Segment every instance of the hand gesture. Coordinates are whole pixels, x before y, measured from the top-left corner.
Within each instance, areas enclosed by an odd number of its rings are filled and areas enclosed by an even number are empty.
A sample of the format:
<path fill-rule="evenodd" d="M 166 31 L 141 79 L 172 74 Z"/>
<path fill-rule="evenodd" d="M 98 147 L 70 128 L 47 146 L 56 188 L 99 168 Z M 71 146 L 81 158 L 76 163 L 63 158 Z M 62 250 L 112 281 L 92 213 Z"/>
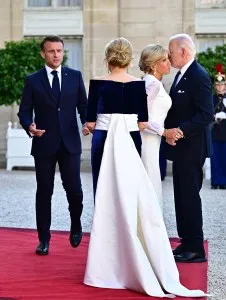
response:
<path fill-rule="evenodd" d="M 87 129 L 88 127 L 89 132 L 91 132 L 92 133 L 95 128 L 96 123 L 94 122 L 87 122 L 86 125 Z"/>
<path fill-rule="evenodd" d="M 176 141 L 174 139 L 166 138 L 166 142 L 170 145 L 172 146 L 176 146 Z"/>
<path fill-rule="evenodd" d="M 84 136 L 89 135 L 90 131 L 87 126 L 87 124 L 86 122 L 83 126 L 82 131 L 82 133 Z"/>
<path fill-rule="evenodd" d="M 41 137 L 45 132 L 45 130 L 37 129 L 36 130 L 36 125 L 37 124 L 33 123 L 29 126 L 29 131 L 33 137 L 34 136 Z"/>
<path fill-rule="evenodd" d="M 179 139 L 184 137 L 183 133 L 180 128 L 173 128 L 171 129 L 165 129 L 163 135 L 164 137 L 165 135 L 166 139 L 173 139 L 175 141 L 179 140 Z"/>
<path fill-rule="evenodd" d="M 142 131 L 147 128 L 148 122 L 138 122 L 138 126 L 140 131 Z"/>

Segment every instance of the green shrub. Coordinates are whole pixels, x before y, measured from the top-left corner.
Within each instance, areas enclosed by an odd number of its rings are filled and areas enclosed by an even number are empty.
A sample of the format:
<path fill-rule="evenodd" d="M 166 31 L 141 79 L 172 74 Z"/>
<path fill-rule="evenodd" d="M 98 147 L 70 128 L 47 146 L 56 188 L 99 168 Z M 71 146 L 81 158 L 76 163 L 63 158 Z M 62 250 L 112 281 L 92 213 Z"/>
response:
<path fill-rule="evenodd" d="M 44 61 L 40 55 L 40 41 L 35 39 L 30 39 L 26 40 L 5 42 L 5 48 L 0 49 L 0 105 L 10 105 L 14 103 L 19 103 L 21 97 L 25 79 L 27 75 L 36 71 L 40 69 L 44 66 Z M 67 59 L 66 55 L 64 61 Z"/>
<path fill-rule="evenodd" d="M 216 69 L 216 65 L 218 64 L 222 64 L 224 72 L 226 72 L 226 44 L 225 44 L 221 46 L 216 46 L 214 50 L 209 48 L 206 51 L 202 52 L 201 52 L 197 55 L 198 61 L 208 72 L 210 74 L 212 81 L 214 80 L 214 76 L 215 76 L 217 72 Z"/>

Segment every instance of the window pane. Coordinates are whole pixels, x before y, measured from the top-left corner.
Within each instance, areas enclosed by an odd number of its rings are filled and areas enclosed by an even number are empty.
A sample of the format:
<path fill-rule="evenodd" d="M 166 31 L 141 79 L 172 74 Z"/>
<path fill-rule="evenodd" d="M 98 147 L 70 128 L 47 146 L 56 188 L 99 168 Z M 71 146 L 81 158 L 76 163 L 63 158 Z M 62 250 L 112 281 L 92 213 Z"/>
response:
<path fill-rule="evenodd" d="M 204 39 L 198 39 L 199 43 L 199 52 L 201 52 L 207 50 L 207 48 L 211 48 L 213 49 L 218 45 L 223 45 L 224 43 L 224 39 L 222 38 L 204 38 L 206 39 L 202 38 Z"/>
<path fill-rule="evenodd" d="M 64 47 L 67 52 L 68 59 L 66 64 L 71 68 L 76 69 L 81 71 L 82 67 L 82 40 L 78 39 L 72 40 L 68 39 L 64 39 Z"/>
<path fill-rule="evenodd" d="M 67 52 L 68 59 L 66 63 L 67 66 L 73 69 L 80 70 L 81 72 L 82 68 L 82 40 L 80 39 L 71 40 L 69 39 L 64 39 L 64 47 Z M 78 127 L 79 125 L 80 130 L 82 130 L 82 126 L 80 122 L 77 123 L 79 123 Z"/>
<path fill-rule="evenodd" d="M 28 0 L 28 7 L 46 7 L 51 6 L 51 0 Z"/>
<path fill-rule="evenodd" d="M 200 4 L 208 4 L 212 5 L 223 4 L 224 2 L 224 0 L 200 0 Z"/>
<path fill-rule="evenodd" d="M 205 8 L 218 7 L 224 7 L 225 5 L 225 0 L 196 0 L 196 7 L 204 8 L 207 7 Z"/>
<path fill-rule="evenodd" d="M 56 5 L 59 6 L 64 6 L 64 7 L 66 6 L 70 7 L 77 6 L 81 6 L 81 4 L 82 0 L 56 0 Z"/>

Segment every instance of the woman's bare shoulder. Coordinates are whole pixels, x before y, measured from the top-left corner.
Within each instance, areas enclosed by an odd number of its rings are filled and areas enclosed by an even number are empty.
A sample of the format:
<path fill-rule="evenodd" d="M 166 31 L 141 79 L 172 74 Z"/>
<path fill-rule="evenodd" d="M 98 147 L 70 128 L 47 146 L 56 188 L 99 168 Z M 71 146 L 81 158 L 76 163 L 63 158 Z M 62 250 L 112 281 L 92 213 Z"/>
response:
<path fill-rule="evenodd" d="M 108 76 L 109 75 L 105 75 L 101 76 L 96 76 L 93 78 L 91 79 L 94 80 L 106 80 Z"/>
<path fill-rule="evenodd" d="M 134 76 L 130 75 L 129 76 L 130 80 L 133 81 L 141 81 L 141 78 L 138 78 Z"/>

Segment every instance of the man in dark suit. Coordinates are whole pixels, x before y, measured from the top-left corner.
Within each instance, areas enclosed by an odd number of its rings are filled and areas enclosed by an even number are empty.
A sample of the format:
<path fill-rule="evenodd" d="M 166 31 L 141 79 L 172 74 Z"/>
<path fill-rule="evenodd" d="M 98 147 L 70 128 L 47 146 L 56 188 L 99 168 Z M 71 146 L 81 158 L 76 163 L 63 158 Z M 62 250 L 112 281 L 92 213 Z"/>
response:
<path fill-rule="evenodd" d="M 82 213 L 83 205 L 83 195 L 80 176 L 80 167 L 81 145 L 80 135 L 77 122 L 76 111 L 79 113 L 82 124 L 85 124 L 85 115 L 87 100 L 85 89 L 81 73 L 75 70 L 61 66 L 63 60 L 64 50 L 64 41 L 57 36 L 47 36 L 41 43 L 41 55 L 45 62 L 45 67 L 38 71 L 26 77 L 26 79 L 18 115 L 21 124 L 29 136 L 33 138 L 31 153 L 34 157 L 35 165 L 37 186 L 36 197 L 36 216 L 38 236 L 40 242 L 35 252 L 40 255 L 44 255 L 48 254 L 50 237 L 51 213 L 51 200 L 53 192 L 55 171 L 56 163 L 58 162 L 63 186 L 66 192 L 71 220 L 70 236 L 69 237 L 72 247 L 77 247 L 82 239 L 82 230 L 80 218 Z"/>
<path fill-rule="evenodd" d="M 166 158 L 173 161 L 173 173 L 174 193 L 177 227 L 178 234 L 181 239 L 181 244 L 173 251 L 176 261 L 181 262 L 201 262 L 206 261 L 205 252 L 203 244 L 203 225 L 201 199 L 199 193 L 202 186 L 203 177 L 202 168 L 205 162 L 205 158 L 209 156 L 211 151 L 211 141 L 209 125 L 213 119 L 213 111 L 211 83 L 208 73 L 199 65 L 195 59 L 196 52 L 194 44 L 190 36 L 186 34 L 180 34 L 173 36 L 170 40 L 169 47 L 170 59 L 172 66 L 180 70 L 176 76 L 170 91 L 170 95 L 172 99 L 172 106 L 168 113 L 165 123 L 165 128 L 173 128 L 177 127 L 181 129 L 183 133 L 183 138 L 178 139 L 166 139 Z"/>

